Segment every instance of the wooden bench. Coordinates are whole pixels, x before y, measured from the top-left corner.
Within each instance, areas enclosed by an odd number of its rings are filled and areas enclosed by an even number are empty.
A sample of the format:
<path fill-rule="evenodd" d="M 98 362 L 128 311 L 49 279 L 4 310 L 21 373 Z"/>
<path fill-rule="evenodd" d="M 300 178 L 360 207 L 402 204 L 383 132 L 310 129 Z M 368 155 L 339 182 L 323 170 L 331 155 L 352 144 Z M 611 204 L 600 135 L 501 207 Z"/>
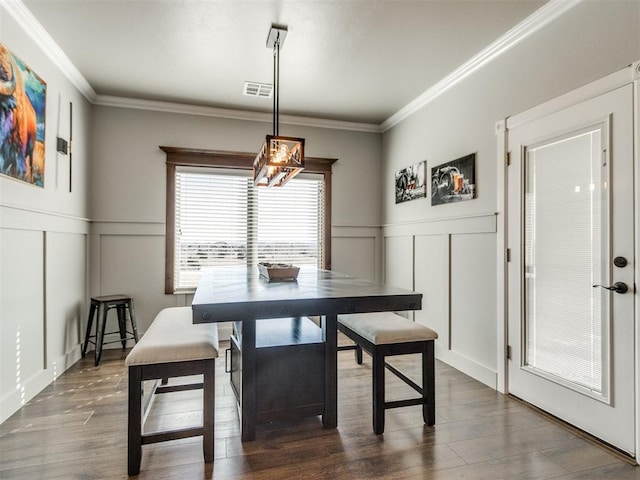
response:
<path fill-rule="evenodd" d="M 218 356 L 219 348 L 216 324 L 194 325 L 192 321 L 192 307 L 175 307 L 161 310 L 149 328 L 127 357 L 125 363 L 128 367 L 129 389 L 128 424 L 128 475 L 134 475 L 139 473 L 142 454 L 142 445 L 203 435 L 203 450 L 205 463 L 214 462 L 214 442 L 215 360 Z M 151 399 L 157 394 L 196 389 L 203 389 L 203 422 L 201 426 L 184 428 L 176 430 L 144 433 L 144 423 L 152 402 L 142 411 L 142 382 L 148 380 L 163 380 L 160 387 L 156 381 Z M 203 382 L 184 385 L 164 386 L 169 378 L 186 376 L 203 375 Z"/>
<path fill-rule="evenodd" d="M 373 362 L 373 429 L 376 434 L 382 434 L 384 430 L 386 409 L 415 405 L 422 405 L 424 423 L 430 426 L 435 424 L 435 367 L 434 342 L 438 337 L 436 332 L 423 325 L 414 322 L 392 312 L 340 315 L 338 319 L 338 329 L 357 344 L 356 345 L 339 347 L 339 350 L 356 349 L 356 362 L 362 364 L 362 350 L 371 355 Z M 386 362 L 386 356 L 420 353 L 422 357 L 422 386 L 417 384 L 399 370 Z M 420 394 L 419 398 L 385 402 L 385 368 L 389 370 Z"/>

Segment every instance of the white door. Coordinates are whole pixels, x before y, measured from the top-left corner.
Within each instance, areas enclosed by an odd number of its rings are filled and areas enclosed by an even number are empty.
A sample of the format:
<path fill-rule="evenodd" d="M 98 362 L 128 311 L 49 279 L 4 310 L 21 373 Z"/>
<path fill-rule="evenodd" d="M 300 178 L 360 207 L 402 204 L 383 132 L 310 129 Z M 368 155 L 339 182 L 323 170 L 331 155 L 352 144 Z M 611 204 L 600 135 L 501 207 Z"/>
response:
<path fill-rule="evenodd" d="M 507 173 L 508 247 L 511 252 L 508 267 L 508 388 L 508 392 L 635 456 L 634 257 L 633 141 L 632 86 L 627 85 L 584 102 L 508 130 L 508 149 L 512 158 Z M 614 286 L 620 287 L 616 291 L 593 285 Z"/>

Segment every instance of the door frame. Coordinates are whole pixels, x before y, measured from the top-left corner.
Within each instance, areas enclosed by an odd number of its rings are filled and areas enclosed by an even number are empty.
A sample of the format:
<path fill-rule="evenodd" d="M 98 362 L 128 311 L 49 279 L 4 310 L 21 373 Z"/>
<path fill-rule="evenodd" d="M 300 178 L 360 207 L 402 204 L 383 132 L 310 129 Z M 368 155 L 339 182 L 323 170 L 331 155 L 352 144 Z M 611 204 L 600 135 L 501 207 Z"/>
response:
<path fill-rule="evenodd" d="M 508 300 L 508 275 L 507 271 L 508 255 L 507 235 L 508 231 L 507 217 L 508 209 L 507 201 L 508 197 L 507 170 L 509 162 L 508 141 L 508 131 L 554 112 L 565 109 L 628 84 L 633 84 L 634 120 L 633 158 L 634 172 L 634 204 L 640 206 L 640 61 L 636 61 L 632 65 L 566 94 L 541 104 L 526 111 L 495 122 L 495 130 L 497 141 L 497 237 L 496 241 L 497 255 L 496 272 L 497 284 L 497 390 L 505 394 L 509 393 L 507 365 L 508 318 L 507 314 Z M 635 387 L 636 399 L 640 399 L 640 330 L 639 326 L 640 306 L 636 284 L 634 289 L 635 359 Z M 640 276 L 640 207 L 634 210 L 634 231 L 635 277 L 637 285 Z M 640 400 L 636 400 L 635 411 L 635 443 L 636 447 L 635 458 L 640 459 Z"/>

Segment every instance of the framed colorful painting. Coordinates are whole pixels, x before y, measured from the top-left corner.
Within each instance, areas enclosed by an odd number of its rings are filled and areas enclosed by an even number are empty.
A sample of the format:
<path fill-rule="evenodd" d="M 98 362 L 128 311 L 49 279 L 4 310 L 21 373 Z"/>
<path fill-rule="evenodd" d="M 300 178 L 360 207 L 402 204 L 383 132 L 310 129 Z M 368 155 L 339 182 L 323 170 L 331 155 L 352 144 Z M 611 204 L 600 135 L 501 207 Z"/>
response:
<path fill-rule="evenodd" d="M 7 176 L 41 187 L 44 187 L 46 83 L 5 46 L 0 43 L 0 173 Z"/>

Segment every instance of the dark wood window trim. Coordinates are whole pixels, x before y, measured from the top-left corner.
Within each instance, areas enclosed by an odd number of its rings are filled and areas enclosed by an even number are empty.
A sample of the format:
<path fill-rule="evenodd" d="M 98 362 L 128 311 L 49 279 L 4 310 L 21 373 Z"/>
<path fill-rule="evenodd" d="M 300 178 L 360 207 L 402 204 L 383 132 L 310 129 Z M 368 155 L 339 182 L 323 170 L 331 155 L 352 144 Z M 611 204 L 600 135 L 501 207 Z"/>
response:
<path fill-rule="evenodd" d="M 245 170 L 251 170 L 256 153 L 233 152 L 161 146 L 160 147 L 166 154 L 166 209 L 165 294 L 175 294 L 174 287 L 175 227 L 175 174 L 177 166 L 189 166 L 212 167 Z M 325 209 L 323 269 L 331 269 L 331 183 L 332 165 L 337 159 L 305 157 L 305 172 L 323 175 L 325 190 Z"/>

